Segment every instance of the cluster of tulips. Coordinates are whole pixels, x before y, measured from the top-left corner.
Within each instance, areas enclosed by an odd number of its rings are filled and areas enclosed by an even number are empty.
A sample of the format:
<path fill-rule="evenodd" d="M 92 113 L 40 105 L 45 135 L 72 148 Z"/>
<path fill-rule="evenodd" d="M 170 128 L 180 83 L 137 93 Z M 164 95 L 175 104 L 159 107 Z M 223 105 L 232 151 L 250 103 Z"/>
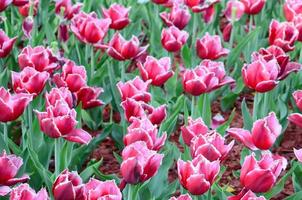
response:
<path fill-rule="evenodd" d="M 292 147 L 298 162 L 290 161 L 272 150 L 278 145 L 289 122 L 302 128 L 302 95 L 301 74 L 302 28 L 302 2 L 298 0 L 286 0 L 280 3 L 286 22 L 272 18 L 259 43 L 253 48 L 252 36 L 259 34 L 259 14 L 263 17 L 266 10 L 274 11 L 274 3 L 263 0 L 183 0 L 121 1 L 108 2 L 90 1 L 74 3 L 70 0 L 0 0 L 0 11 L 3 16 L 0 20 L 0 120 L 2 127 L 0 141 L 0 197 L 16 200 L 114 200 L 159 199 L 182 200 L 202 199 L 257 200 L 269 199 L 281 191 L 278 179 L 281 174 L 300 176 L 298 169 L 302 160 L 302 149 Z M 120 163 L 120 176 L 106 175 L 99 171 L 100 161 L 95 164 L 86 158 L 100 142 L 107 128 L 110 135 L 120 147 L 121 156 L 115 151 L 115 157 Z M 236 99 L 246 86 L 246 92 L 255 93 L 252 116 L 244 100 L 241 106 L 244 124 L 244 128 L 231 126 L 232 116 L 227 120 L 220 116 L 212 117 L 211 102 Z M 218 183 L 227 166 L 226 162 L 236 142 L 242 146 L 241 168 L 237 175 L 242 186 L 234 195 Z M 174 185 L 164 179 L 175 161 L 178 178 Z M 180 134 L 176 156 L 170 158 L 173 146 L 170 136 L 173 131 Z M 22 18 L 22 35 L 13 31 L 14 23 Z M 90 123 L 103 130 L 100 135 L 92 134 Z M 247 35 L 248 40 L 236 41 L 238 34 Z M 109 123 L 104 120 L 108 106 L 110 118 Z M 148 16 L 141 21 L 140 14 L 142 10 Z M 15 129 L 21 132 L 17 137 L 12 135 Z M 275 106 L 274 100 L 287 103 Z M 132 9 L 139 13 L 131 19 Z M 117 111 L 120 120 L 112 120 Z M 287 106 L 288 100 L 292 98 L 292 106 Z M 103 116 L 95 117 L 100 109 Z M 3 80 L 7 72 L 10 78 Z M 292 199 L 300 197 L 293 193 Z M 280 98 L 277 93 L 286 93 Z M 48 17 L 51 22 L 42 21 Z M 117 126 L 118 136 L 114 134 Z M 162 185 L 169 189 L 163 191 Z M 53 37 L 57 41 L 48 41 Z M 131 39 L 125 39 L 131 34 Z M 301 188 L 302 184 L 294 187 Z"/>

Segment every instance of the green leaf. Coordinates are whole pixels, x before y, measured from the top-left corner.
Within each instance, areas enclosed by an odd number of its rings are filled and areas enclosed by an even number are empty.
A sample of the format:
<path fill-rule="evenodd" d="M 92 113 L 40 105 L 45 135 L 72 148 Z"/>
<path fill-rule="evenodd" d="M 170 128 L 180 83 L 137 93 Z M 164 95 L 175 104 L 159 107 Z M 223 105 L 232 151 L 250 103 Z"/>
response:
<path fill-rule="evenodd" d="M 94 174 L 95 170 L 95 168 L 99 168 L 99 167 L 101 164 L 103 160 L 102 158 L 101 160 L 100 160 L 97 162 L 91 165 L 86 167 L 85 170 L 80 173 L 80 175 L 84 182 L 88 181 L 90 177 Z"/>
<path fill-rule="evenodd" d="M 222 135 L 224 135 L 226 130 L 228 129 L 230 125 L 234 118 L 236 111 L 235 113 L 236 109 L 237 108 L 234 108 L 231 113 L 231 114 L 226 122 L 225 122 L 216 129 L 217 131 L 218 132 Z"/>
<path fill-rule="evenodd" d="M 250 113 L 245 100 L 244 98 L 241 104 L 242 116 L 243 116 L 244 128 L 248 130 L 252 130 L 251 129 L 253 125 L 253 119 Z"/>
<path fill-rule="evenodd" d="M 190 68 L 192 67 L 192 63 L 191 59 L 192 55 L 191 54 L 191 50 L 187 44 L 186 43 L 183 47 L 181 52 L 184 63 L 186 67 Z"/>

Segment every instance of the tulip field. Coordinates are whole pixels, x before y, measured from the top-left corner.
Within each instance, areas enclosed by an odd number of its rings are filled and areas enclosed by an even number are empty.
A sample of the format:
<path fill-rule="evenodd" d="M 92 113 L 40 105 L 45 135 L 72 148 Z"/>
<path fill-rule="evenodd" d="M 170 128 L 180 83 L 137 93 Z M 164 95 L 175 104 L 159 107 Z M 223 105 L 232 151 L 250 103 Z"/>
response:
<path fill-rule="evenodd" d="M 0 0 L 0 200 L 270 200 L 302 200 L 302 0 Z"/>

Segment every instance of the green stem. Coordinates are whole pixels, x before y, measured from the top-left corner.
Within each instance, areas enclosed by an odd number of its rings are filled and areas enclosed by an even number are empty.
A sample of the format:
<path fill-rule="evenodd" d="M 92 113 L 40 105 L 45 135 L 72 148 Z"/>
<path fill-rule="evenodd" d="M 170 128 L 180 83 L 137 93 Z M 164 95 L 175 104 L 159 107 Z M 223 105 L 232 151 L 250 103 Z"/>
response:
<path fill-rule="evenodd" d="M 92 45 L 91 48 L 91 66 L 90 79 L 89 80 L 91 81 L 93 77 L 95 70 L 95 62 L 94 53 L 94 49 Z"/>
<path fill-rule="evenodd" d="M 61 147 L 61 143 L 60 138 L 55 138 L 55 175 L 57 176 L 59 175 L 61 170 L 60 169 L 60 159 Z"/>
<path fill-rule="evenodd" d="M 129 187 L 128 192 L 128 199 L 131 200 L 137 200 L 138 185 L 127 185 L 129 186 L 128 189 Z"/>
<path fill-rule="evenodd" d="M 191 115 L 194 120 L 196 114 L 195 111 L 195 106 L 196 102 L 195 104 L 196 100 L 196 97 L 194 96 L 192 96 L 191 110 Z"/>
<path fill-rule="evenodd" d="M 125 73 L 126 75 L 125 70 L 124 62 L 120 61 L 119 60 L 119 64 L 121 72 L 121 81 L 124 82 L 125 80 Z"/>
<path fill-rule="evenodd" d="M 28 144 L 26 145 L 30 145 L 28 146 L 33 147 L 33 141 L 34 135 L 33 137 L 32 121 L 32 107 L 31 103 L 29 103 L 27 109 L 28 130 Z"/>
<path fill-rule="evenodd" d="M 7 153 L 10 153 L 9 148 L 9 143 L 8 134 L 7 123 L 3 123 L 3 137 L 5 144 Z"/>
<path fill-rule="evenodd" d="M 210 200 L 212 199 L 212 193 L 211 186 L 208 191 L 207 199 Z"/>
<path fill-rule="evenodd" d="M 259 104 L 260 95 L 257 91 L 254 97 L 253 108 L 253 121 L 256 121 L 258 118 L 258 114 L 259 106 L 258 108 Z"/>

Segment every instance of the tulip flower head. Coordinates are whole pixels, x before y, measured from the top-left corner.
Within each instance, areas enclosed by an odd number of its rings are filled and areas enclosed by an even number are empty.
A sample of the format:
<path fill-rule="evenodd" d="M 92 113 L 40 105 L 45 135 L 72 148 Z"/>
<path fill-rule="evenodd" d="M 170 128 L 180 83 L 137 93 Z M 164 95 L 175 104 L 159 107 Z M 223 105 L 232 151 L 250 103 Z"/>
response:
<path fill-rule="evenodd" d="M 228 20 L 232 22 L 233 21 L 237 21 L 241 19 L 241 18 L 244 14 L 245 9 L 245 5 L 240 1 L 236 0 L 229 0 L 227 3 L 226 8 L 224 12 L 225 16 Z"/>
<path fill-rule="evenodd" d="M 76 94 L 77 99 L 78 101 L 78 105 L 81 101 L 82 105 L 83 110 L 84 109 L 88 109 L 101 106 L 105 104 L 100 100 L 98 98 L 103 91 L 103 89 L 99 87 L 93 87 L 85 86 L 87 87 L 82 87 Z"/>
<path fill-rule="evenodd" d="M 70 0 L 56 0 L 55 11 L 57 15 L 59 15 L 63 14 L 63 17 L 69 20 L 70 20 L 74 17 L 73 16 L 79 13 L 82 6 L 82 3 L 77 3 L 74 5 L 72 5 L 72 1 Z"/>
<path fill-rule="evenodd" d="M 255 15 L 259 13 L 263 8 L 265 6 L 266 0 L 242 0 L 240 1 L 244 4 L 245 8 L 245 13 L 251 15 Z"/>
<path fill-rule="evenodd" d="M 193 199 L 189 196 L 191 195 L 186 194 L 185 195 L 181 195 L 178 197 L 172 197 L 168 200 L 191 200 Z"/>
<path fill-rule="evenodd" d="M 10 200 L 48 200 L 50 199 L 47 192 L 45 188 L 43 188 L 38 192 L 37 193 L 27 184 L 22 184 L 13 189 L 10 195 Z"/>
<path fill-rule="evenodd" d="M 296 15 L 302 14 L 302 2 L 299 0 L 285 0 L 285 4 L 284 2 L 283 7 L 284 15 L 287 21 L 292 21 Z"/>
<path fill-rule="evenodd" d="M 69 108 L 71 108 L 75 107 L 74 97 L 73 96 L 69 89 L 65 87 L 60 87 L 62 88 L 52 88 L 50 92 L 45 94 L 46 104 L 46 108 L 51 106 L 55 106 L 56 102 L 62 100 L 66 103 L 68 104 Z"/>
<path fill-rule="evenodd" d="M 111 19 L 111 23 L 109 27 L 112 29 L 117 30 L 121 30 L 127 26 L 130 22 L 129 15 L 130 8 L 126 8 L 120 4 L 114 3 L 107 9 L 104 8 L 102 9 L 103 13 L 103 17 Z"/>
<path fill-rule="evenodd" d="M 293 113 L 288 116 L 288 120 L 300 127 L 302 127 L 302 114 L 300 113 Z M 293 97 L 298 108 L 302 113 L 302 91 L 300 90 L 293 92 Z"/>
<path fill-rule="evenodd" d="M 186 145 L 190 146 L 191 142 L 191 141 L 195 136 L 204 135 L 208 132 L 208 128 L 205 124 L 202 118 L 198 118 L 194 120 L 190 117 L 188 119 L 188 124 L 186 127 L 185 125 L 181 127 L 181 131 L 183 140 Z"/>
<path fill-rule="evenodd" d="M 265 200 L 267 199 L 263 196 L 261 196 L 257 197 L 256 194 L 254 194 L 251 190 L 243 189 L 239 194 L 234 196 L 228 197 L 228 200 Z"/>
<path fill-rule="evenodd" d="M 13 0 L 12 3 L 14 5 L 18 7 L 21 6 L 23 6 L 29 2 L 29 0 Z"/>
<path fill-rule="evenodd" d="M 12 2 L 12 0 L 2 0 L 0 3 L 0 12 L 4 11 Z"/>
<path fill-rule="evenodd" d="M 302 149 L 294 149 L 294 153 L 299 162 L 302 162 Z"/>
<path fill-rule="evenodd" d="M 180 30 L 176 27 L 174 26 L 170 26 L 170 27 L 163 29 L 161 35 L 161 41 L 162 45 L 167 51 L 172 52 L 178 52 L 186 42 L 189 36 L 189 35 L 186 31 Z"/>
<path fill-rule="evenodd" d="M 0 30 L 0 58 L 4 58 L 4 57 L 8 56 L 8 55 L 12 50 L 14 44 L 17 38 L 18 37 L 10 38 L 8 37 L 5 32 L 1 29 Z"/>
<path fill-rule="evenodd" d="M 23 17 L 28 17 L 30 13 L 28 12 L 30 12 L 30 8 L 32 3 L 32 1 L 27 1 L 27 3 L 22 5 L 23 6 L 19 6 L 19 8 L 18 6 L 19 12 Z M 37 16 L 35 15 L 37 14 L 40 1 L 41 0 L 33 0 L 33 16 Z"/>
<path fill-rule="evenodd" d="M 181 30 L 184 29 L 189 22 L 191 18 L 190 12 L 189 11 L 187 7 L 180 4 L 174 3 L 170 12 L 171 13 L 165 12 L 163 12 L 159 15 L 167 26 L 174 26 Z"/>
<path fill-rule="evenodd" d="M 187 6 L 191 8 L 193 12 L 202 12 L 214 6 L 215 4 L 220 2 L 220 0 L 184 0 L 184 2 Z"/>
<path fill-rule="evenodd" d="M 96 180 L 98 179 L 91 178 L 88 183 L 86 183 L 84 187 L 86 192 L 86 196 L 88 200 L 97 200 L 101 199 L 116 200 L 122 200 L 122 194 L 116 184 L 114 180 L 102 181 Z"/>

